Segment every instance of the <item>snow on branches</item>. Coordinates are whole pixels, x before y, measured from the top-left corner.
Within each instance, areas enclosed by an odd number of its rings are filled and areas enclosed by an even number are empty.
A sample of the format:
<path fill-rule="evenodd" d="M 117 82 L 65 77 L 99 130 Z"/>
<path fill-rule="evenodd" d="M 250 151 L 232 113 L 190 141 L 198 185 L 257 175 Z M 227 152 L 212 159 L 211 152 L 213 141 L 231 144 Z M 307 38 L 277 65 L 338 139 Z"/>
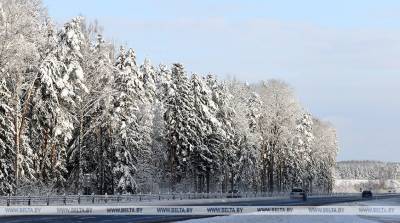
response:
<path fill-rule="evenodd" d="M 219 80 L 213 75 L 188 74 L 181 63 L 155 66 L 147 59 L 138 64 L 135 50 L 122 47 L 117 50 L 114 45 L 103 38 L 97 23 L 89 24 L 81 17 L 74 18 L 57 30 L 43 9 L 40 0 L 4 0 L 0 6 L 0 104 L 0 195 L 11 193 L 21 194 L 33 190 L 60 193 L 97 193 L 101 194 L 173 191 L 189 191 L 206 192 L 239 189 L 245 191 L 286 191 L 295 186 L 301 186 L 308 190 L 331 191 L 336 155 L 338 148 L 335 130 L 332 126 L 313 117 L 299 102 L 290 86 L 280 80 L 271 80 L 255 84 L 249 84 L 234 80 Z"/>

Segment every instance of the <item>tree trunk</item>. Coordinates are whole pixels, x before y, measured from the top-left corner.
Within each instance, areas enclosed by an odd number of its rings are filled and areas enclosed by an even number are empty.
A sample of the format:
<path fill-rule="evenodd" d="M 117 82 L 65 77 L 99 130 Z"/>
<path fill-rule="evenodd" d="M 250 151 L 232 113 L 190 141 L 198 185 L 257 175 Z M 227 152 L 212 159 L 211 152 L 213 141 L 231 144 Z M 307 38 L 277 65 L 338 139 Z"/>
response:
<path fill-rule="evenodd" d="M 231 170 L 231 191 L 235 190 L 234 189 L 234 177 L 235 175 L 233 170 Z"/>
<path fill-rule="evenodd" d="M 19 127 L 18 115 L 19 117 L 18 109 L 19 111 L 18 105 L 16 107 L 16 114 L 14 120 L 15 130 L 15 134 L 14 138 L 15 142 L 15 159 L 14 163 L 15 175 L 15 195 L 17 195 L 17 191 L 19 186 L 19 167 L 18 160 L 20 149 L 19 130 L 18 125 Z M 16 103 L 19 104 L 18 102 Z"/>
<path fill-rule="evenodd" d="M 77 143 L 79 143 L 78 147 L 79 151 L 79 158 L 78 163 L 79 161 L 78 168 L 78 193 L 81 194 L 82 194 L 83 178 L 82 158 L 82 146 L 83 128 L 83 109 L 81 109 L 80 119 L 79 139 L 78 137 L 79 142 Z"/>
<path fill-rule="evenodd" d="M 263 166 L 261 174 L 261 190 L 262 192 L 266 192 L 267 188 L 267 179 L 266 175 L 267 171 L 267 165 L 265 159 L 263 161 Z"/>
<path fill-rule="evenodd" d="M 272 154 L 270 157 L 270 160 L 268 168 L 268 178 L 269 192 L 271 192 L 272 193 L 274 189 L 274 157 Z"/>
<path fill-rule="evenodd" d="M 175 160 L 175 152 L 176 154 L 175 148 L 176 147 L 172 146 L 169 159 L 170 171 L 170 188 L 172 192 L 175 192 L 176 188 L 175 189 L 176 177 Z"/>
<path fill-rule="evenodd" d="M 210 191 L 210 169 L 208 166 L 206 174 L 206 192 L 209 193 Z"/>
<path fill-rule="evenodd" d="M 51 164 L 52 168 L 54 168 L 56 164 L 57 158 L 56 148 L 56 144 L 52 144 L 51 149 Z"/>
<path fill-rule="evenodd" d="M 44 129 L 44 141 L 42 146 L 41 157 L 39 159 L 39 170 L 40 178 L 43 179 L 44 179 L 44 175 L 43 171 L 44 167 L 44 162 L 47 158 L 48 139 L 49 137 L 49 131 L 46 127 L 46 129 Z"/>
<path fill-rule="evenodd" d="M 34 86 L 37 79 L 34 80 L 28 90 L 26 94 L 27 95 L 24 101 L 23 110 L 21 115 L 20 112 L 21 104 L 20 100 L 21 101 L 19 97 L 20 79 L 18 74 L 16 74 L 16 78 L 15 79 L 16 85 L 14 93 L 15 95 L 14 99 L 15 105 L 15 111 L 14 122 L 15 134 L 14 138 L 15 144 L 15 159 L 14 163 L 15 173 L 15 193 L 16 195 L 19 184 L 19 162 L 18 158 L 20 153 L 21 137 L 22 131 L 23 133 L 24 124 L 26 121 L 26 116 L 28 115 L 30 100 L 31 102 L 32 91 L 35 89 Z"/>
<path fill-rule="evenodd" d="M 103 146 L 104 148 L 103 141 L 103 129 L 100 127 L 98 130 L 98 135 L 99 135 L 98 139 L 98 143 L 99 147 L 98 156 L 99 166 L 97 172 L 98 170 L 98 174 L 97 177 L 99 178 L 98 189 L 100 194 L 103 194 L 103 187 L 104 183 L 103 174 L 103 164 L 104 166 L 103 159 Z"/>
<path fill-rule="evenodd" d="M 223 179 L 222 184 L 222 192 L 225 193 L 227 192 L 228 182 L 228 177 L 229 179 L 228 174 L 228 172 L 225 170 Z"/>

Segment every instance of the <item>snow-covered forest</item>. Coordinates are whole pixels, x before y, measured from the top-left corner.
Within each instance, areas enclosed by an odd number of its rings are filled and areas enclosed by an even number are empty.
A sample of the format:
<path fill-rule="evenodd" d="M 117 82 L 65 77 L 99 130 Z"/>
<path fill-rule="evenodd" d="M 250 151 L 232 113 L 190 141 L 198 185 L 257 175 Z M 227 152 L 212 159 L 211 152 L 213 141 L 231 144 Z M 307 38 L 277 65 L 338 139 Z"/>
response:
<path fill-rule="evenodd" d="M 0 194 L 47 193 L 93 193 L 97 194 L 165 192 L 214 192 L 231 190 L 272 192 L 289 190 L 294 186 L 300 186 L 312 191 L 332 191 L 338 146 L 335 129 L 329 124 L 311 115 L 299 102 L 290 86 L 280 80 L 267 80 L 252 84 L 247 84 L 234 79 L 222 80 L 211 74 L 202 75 L 188 72 L 181 63 L 155 65 L 148 58 L 142 62 L 136 60 L 136 51 L 125 46 L 115 46 L 102 37 L 100 26 L 95 22 L 89 23 L 79 16 L 60 27 L 56 27 L 40 0 L 1 0 L 0 8 Z"/>
<path fill-rule="evenodd" d="M 400 163 L 393 162 L 389 162 L 371 161 L 365 160 L 363 161 L 344 161 L 338 162 L 336 167 L 335 174 L 337 179 L 353 179 L 374 180 L 382 180 L 397 179 L 400 175 Z"/>

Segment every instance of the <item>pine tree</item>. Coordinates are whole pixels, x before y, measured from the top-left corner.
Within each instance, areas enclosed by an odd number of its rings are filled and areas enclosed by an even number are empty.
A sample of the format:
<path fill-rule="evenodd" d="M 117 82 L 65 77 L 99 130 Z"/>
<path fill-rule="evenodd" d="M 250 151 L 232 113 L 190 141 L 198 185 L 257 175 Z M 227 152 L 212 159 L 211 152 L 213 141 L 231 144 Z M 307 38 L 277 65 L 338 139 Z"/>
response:
<path fill-rule="evenodd" d="M 194 150 L 192 156 L 191 165 L 195 169 L 193 169 L 195 176 L 195 182 L 197 182 L 197 191 L 201 192 L 205 191 L 203 186 L 206 184 L 206 191 L 209 191 L 210 178 L 211 172 L 214 166 L 214 162 L 218 162 L 217 157 L 219 155 L 214 153 L 218 143 L 219 139 L 215 131 L 213 135 L 213 129 L 219 128 L 220 124 L 219 121 L 214 117 L 216 108 L 212 99 L 211 91 L 206 84 L 204 80 L 195 74 L 193 74 L 191 78 L 191 85 L 194 104 L 193 105 L 195 119 L 193 123 L 197 138 L 193 140 L 195 144 Z"/>
<path fill-rule="evenodd" d="M 191 95 L 190 83 L 182 65 L 180 64 L 173 64 L 171 73 L 172 79 L 165 105 L 166 109 L 164 116 L 166 127 L 166 135 L 168 146 L 168 166 L 170 174 L 170 186 L 172 191 L 176 191 L 176 184 L 183 178 L 184 178 L 191 169 L 190 162 L 192 154 L 198 142 L 197 141 L 199 138 L 197 134 L 196 127 L 197 118 L 195 116 L 193 109 L 194 101 L 192 93 Z"/>
<path fill-rule="evenodd" d="M 135 50 L 121 48 L 118 56 L 114 57 L 114 46 L 108 43 L 99 35 L 100 29 L 97 23 L 87 26 L 81 17 L 74 18 L 57 31 L 42 6 L 40 0 L 3 0 L 0 6 L 0 195 L 10 194 L 75 192 L 118 193 L 154 192 L 163 188 L 168 180 L 172 191 L 194 190 L 202 192 L 221 191 L 225 192 L 236 187 L 246 190 L 269 192 L 290 190 L 294 186 L 301 186 L 310 191 L 332 191 L 338 148 L 336 130 L 328 123 L 323 122 L 306 113 L 287 84 L 281 81 L 273 80 L 252 85 L 233 80 L 220 82 L 212 75 L 202 78 L 194 73 L 189 80 L 182 64 L 173 64 L 171 70 L 161 64 L 156 70 L 147 58 L 141 66 L 137 66 Z M 398 169 L 397 165 L 372 162 L 361 162 L 337 167 L 337 176 L 372 179 L 387 179 L 397 176 Z"/>
<path fill-rule="evenodd" d="M 30 133 L 27 128 L 29 125 L 29 107 L 32 101 L 32 96 L 35 89 L 35 83 L 41 58 L 41 53 L 40 49 L 43 42 L 42 36 L 45 29 L 43 22 L 46 18 L 46 16 L 40 1 L 32 0 L 22 1 L 6 0 L 1 2 L 0 7 L 0 47 L 2 51 L 0 55 L 0 69 L 1 81 L 5 81 L 7 87 L 11 96 L 8 104 L 12 111 L 11 115 L 14 129 L 13 137 L 14 141 L 14 163 L 15 193 L 19 193 L 18 189 L 20 188 L 21 184 L 30 183 L 35 181 L 35 172 L 32 162 L 34 158 L 28 136 Z"/>
<path fill-rule="evenodd" d="M 138 159 L 136 179 L 138 185 L 138 189 L 142 192 L 149 192 L 152 186 L 155 179 L 153 178 L 154 174 L 157 170 L 152 162 L 152 157 L 153 132 L 153 128 L 154 110 L 156 102 L 156 95 L 155 70 L 149 59 L 146 58 L 141 66 L 139 71 L 143 88 L 141 93 L 143 100 L 138 102 L 139 104 L 138 120 L 139 130 L 141 136 L 139 144 L 140 151 L 138 153 Z"/>
<path fill-rule="evenodd" d="M 87 143 L 86 155 L 84 157 L 93 159 L 91 163 L 88 163 L 87 172 L 96 176 L 94 182 L 97 186 L 98 193 L 102 194 L 114 192 L 113 189 L 113 167 L 114 151 L 112 143 L 113 136 L 111 135 L 112 129 L 114 101 L 113 95 L 117 93 L 113 88 L 114 79 L 114 75 L 118 70 L 114 67 L 112 55 L 113 49 L 112 45 L 106 43 L 101 36 L 98 36 L 95 46 L 95 52 L 96 58 L 93 62 L 92 71 L 87 73 L 92 75 L 91 89 L 92 107 L 89 113 L 90 117 L 90 123 L 88 123 L 90 131 L 90 139 Z"/>
<path fill-rule="evenodd" d="M 1 80 L 0 85 L 0 195 L 5 195 L 13 193 L 15 191 L 14 164 L 15 159 L 14 146 L 14 127 L 12 117 L 12 107 L 8 106 L 11 95 L 10 91 L 8 89 L 4 80 Z"/>
<path fill-rule="evenodd" d="M 227 192 L 230 184 L 230 190 L 233 190 L 239 173 L 239 152 L 240 140 L 242 136 L 240 132 L 247 122 L 241 112 L 246 110 L 244 106 L 242 97 L 244 93 L 241 88 L 238 88 L 237 83 L 224 83 L 215 88 L 214 89 L 214 97 L 217 102 L 218 108 L 217 117 L 221 124 L 221 134 L 223 141 L 220 154 L 221 172 L 221 183 L 222 191 Z"/>
<path fill-rule="evenodd" d="M 82 18 L 78 17 L 65 24 L 64 28 L 58 33 L 55 42 L 49 42 L 50 46 L 54 50 L 47 55 L 40 67 L 39 86 L 39 90 L 35 96 L 34 100 L 35 104 L 33 108 L 33 119 L 38 127 L 37 134 L 42 135 L 42 140 L 37 147 L 39 158 L 39 163 L 37 166 L 41 180 L 47 184 L 52 185 L 59 189 L 63 189 L 65 185 L 67 171 L 66 167 L 67 163 L 66 158 L 67 146 L 73 136 L 74 124 L 74 116 L 70 113 L 76 110 L 77 103 L 81 100 L 79 92 L 87 92 L 87 88 L 84 84 L 84 76 L 82 68 L 80 64 L 82 57 L 80 50 L 84 41 L 84 37 L 81 31 L 81 26 Z"/>
<path fill-rule="evenodd" d="M 113 138 L 112 142 L 115 148 L 115 158 L 113 171 L 115 178 L 115 185 L 116 191 L 124 193 L 127 192 L 131 193 L 135 192 L 137 188 L 135 178 L 137 159 L 140 152 L 140 143 L 141 137 L 138 117 L 139 111 L 138 102 L 143 100 L 143 85 L 141 80 L 141 76 L 136 65 L 135 57 L 136 58 L 134 51 L 131 48 L 126 55 L 124 50 L 122 47 L 117 60 L 116 66 L 119 70 L 116 75 L 113 87 L 116 91 L 114 98 L 113 118 Z"/>
<path fill-rule="evenodd" d="M 150 187 L 154 191 L 159 191 L 159 186 L 165 185 L 165 182 L 168 182 L 168 178 L 167 175 L 168 171 L 167 160 L 167 141 L 165 136 L 166 134 L 166 127 L 164 119 L 164 114 L 166 109 L 165 102 L 167 98 L 171 79 L 171 71 L 166 66 L 161 64 L 156 71 L 155 79 L 155 83 L 156 87 L 154 104 L 153 111 L 152 133 L 151 158 L 151 162 L 148 164 L 153 166 L 152 179 L 150 179 L 151 183 Z"/>
<path fill-rule="evenodd" d="M 68 151 L 69 188 L 76 193 L 82 193 L 85 185 L 87 191 L 89 185 L 93 187 L 97 183 L 98 191 L 103 194 L 107 191 L 106 185 L 112 185 L 112 181 L 104 184 L 104 176 L 110 176 L 111 172 L 104 174 L 104 171 L 110 170 L 112 167 L 103 168 L 106 162 L 103 157 L 110 157 L 111 151 L 109 144 L 110 138 L 107 133 L 110 125 L 111 104 L 113 92 L 111 88 L 115 68 L 111 58 L 113 47 L 103 39 L 102 35 L 97 33 L 97 27 L 95 23 L 83 31 L 86 39 L 91 39 L 92 43 L 87 43 L 81 46 L 81 50 L 83 58 L 82 63 L 82 68 L 86 77 L 86 85 L 90 92 L 80 91 L 78 93 L 81 99 L 77 104 L 75 111 L 75 129 L 72 142 L 70 144 Z M 114 190 L 110 189 L 111 193 Z"/>

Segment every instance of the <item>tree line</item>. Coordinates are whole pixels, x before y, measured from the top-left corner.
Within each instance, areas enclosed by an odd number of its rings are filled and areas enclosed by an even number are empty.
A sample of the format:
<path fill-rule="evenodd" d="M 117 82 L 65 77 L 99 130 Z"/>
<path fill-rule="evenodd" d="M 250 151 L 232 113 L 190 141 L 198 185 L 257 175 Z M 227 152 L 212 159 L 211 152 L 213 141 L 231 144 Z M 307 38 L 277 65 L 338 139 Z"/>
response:
<path fill-rule="evenodd" d="M 76 17 L 60 28 L 56 28 L 40 0 L 3 0 L 0 7 L 0 194 L 47 193 L 89 193 L 104 194 L 170 191 L 177 192 L 212 192 L 233 190 L 270 192 L 287 191 L 294 187 L 302 187 L 310 191 L 330 192 L 333 186 L 335 161 L 338 148 L 335 129 L 328 123 L 312 116 L 299 102 L 290 86 L 279 80 L 268 80 L 253 84 L 248 84 L 234 79 L 220 80 L 213 75 L 189 74 L 181 63 L 154 66 L 147 58 L 142 64 L 137 63 L 135 50 L 124 47 L 116 47 L 101 36 L 101 28 L 96 22 L 88 23 L 81 17 Z"/>
<path fill-rule="evenodd" d="M 335 178 L 340 179 L 352 179 L 375 180 L 396 180 L 400 174 L 399 175 L 400 169 L 400 163 L 394 162 L 386 162 L 367 160 L 357 161 L 353 160 L 351 161 L 345 161 L 337 162 L 335 170 Z"/>

